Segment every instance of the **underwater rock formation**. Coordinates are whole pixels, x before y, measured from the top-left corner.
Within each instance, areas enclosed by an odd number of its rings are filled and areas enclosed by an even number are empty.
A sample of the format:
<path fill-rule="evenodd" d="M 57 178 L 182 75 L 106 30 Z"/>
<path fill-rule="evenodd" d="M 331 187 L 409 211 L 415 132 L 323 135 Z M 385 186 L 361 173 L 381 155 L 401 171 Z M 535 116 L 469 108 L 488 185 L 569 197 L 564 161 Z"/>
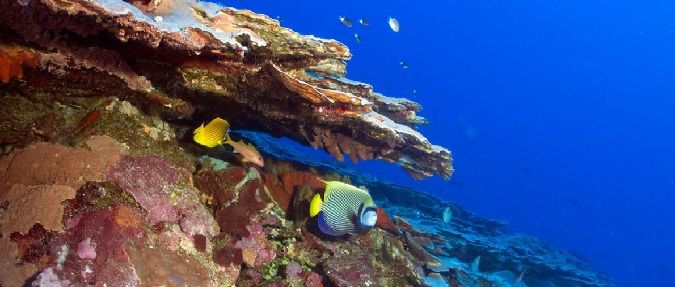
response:
<path fill-rule="evenodd" d="M 345 74 L 345 60 L 352 58 L 348 48 L 339 42 L 301 35 L 280 26 L 278 21 L 250 11 L 223 8 L 211 3 L 195 1 L 133 1 L 129 4 L 121 1 L 43 0 L 20 1 L 4 0 L 0 3 L 0 78 L 6 91 L 41 92 L 60 96 L 105 97 L 117 96 L 169 119 L 184 120 L 202 120 L 224 115 L 234 128 L 259 130 L 278 136 L 285 136 L 324 150 L 340 160 L 346 155 L 352 160 L 380 159 L 399 164 L 416 179 L 436 175 L 449 178 L 453 172 L 451 154 L 447 149 L 433 145 L 415 129 L 415 125 L 426 121 L 414 114 L 422 108 L 416 103 L 403 99 L 389 98 L 374 92 L 371 86 L 342 78 Z"/>

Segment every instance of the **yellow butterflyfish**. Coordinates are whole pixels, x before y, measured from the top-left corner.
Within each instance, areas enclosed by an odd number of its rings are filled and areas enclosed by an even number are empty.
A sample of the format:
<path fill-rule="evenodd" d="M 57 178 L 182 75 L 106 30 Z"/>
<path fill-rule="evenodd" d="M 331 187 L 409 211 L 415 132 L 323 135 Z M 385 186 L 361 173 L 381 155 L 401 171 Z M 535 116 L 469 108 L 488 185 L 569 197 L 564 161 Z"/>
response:
<path fill-rule="evenodd" d="M 204 127 L 204 123 L 199 127 L 194 130 L 193 134 L 194 134 L 193 138 L 195 142 L 207 147 L 212 148 L 223 144 L 229 127 L 229 123 L 225 120 L 221 118 L 217 117 L 205 126 Z"/>

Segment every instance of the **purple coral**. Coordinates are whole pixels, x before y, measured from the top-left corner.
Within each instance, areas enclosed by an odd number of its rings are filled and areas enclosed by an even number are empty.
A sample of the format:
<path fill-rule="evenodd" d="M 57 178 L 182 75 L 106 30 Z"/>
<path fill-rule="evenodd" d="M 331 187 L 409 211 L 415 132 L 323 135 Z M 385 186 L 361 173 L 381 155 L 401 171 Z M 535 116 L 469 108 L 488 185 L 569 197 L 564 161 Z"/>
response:
<path fill-rule="evenodd" d="M 294 261 L 289 261 L 287 265 L 285 270 L 286 272 L 286 277 L 290 280 L 302 280 L 302 276 L 301 276 L 303 271 L 302 266 L 298 263 Z"/>
<path fill-rule="evenodd" d="M 95 247 L 91 242 L 91 238 L 88 237 L 83 241 L 78 244 L 78 250 L 77 250 L 79 258 L 84 259 L 92 259 L 96 258 L 96 252 Z"/>
<path fill-rule="evenodd" d="M 165 221 L 174 222 L 182 218 L 180 225 L 183 232 L 190 236 L 201 234 L 211 237 L 214 233 L 213 229 L 214 221 L 208 210 L 200 203 L 195 192 L 189 184 L 190 175 L 186 170 L 178 168 L 166 159 L 156 156 L 124 156 L 119 163 L 109 168 L 106 172 L 107 179 L 116 181 L 120 187 L 132 195 L 137 202 L 148 211 L 148 217 L 152 224 Z"/>
<path fill-rule="evenodd" d="M 42 271 L 38 276 L 35 281 L 32 282 L 31 286 L 48 287 L 55 287 L 70 286 L 70 281 L 66 280 L 62 280 L 54 273 L 52 268 L 50 267 Z"/>
<path fill-rule="evenodd" d="M 118 164 L 108 168 L 106 174 L 108 179 L 111 179 L 117 182 L 119 186 L 131 194 L 139 204 L 148 211 L 148 215 L 151 222 L 155 223 L 163 221 L 175 221 L 179 219 L 179 212 L 177 207 L 171 204 L 172 193 L 177 191 L 175 187 L 182 179 L 186 181 L 189 177 L 188 172 L 181 171 L 174 167 L 172 163 L 160 157 L 154 156 L 140 156 L 136 157 L 128 156 L 124 156 Z"/>
<path fill-rule="evenodd" d="M 242 251 L 244 262 L 250 267 L 259 267 L 266 263 L 271 262 L 276 256 L 275 249 L 268 244 L 262 225 L 257 223 L 254 223 L 246 227 L 250 234 L 248 237 L 243 238 L 236 243 L 234 247 L 240 248 Z"/>

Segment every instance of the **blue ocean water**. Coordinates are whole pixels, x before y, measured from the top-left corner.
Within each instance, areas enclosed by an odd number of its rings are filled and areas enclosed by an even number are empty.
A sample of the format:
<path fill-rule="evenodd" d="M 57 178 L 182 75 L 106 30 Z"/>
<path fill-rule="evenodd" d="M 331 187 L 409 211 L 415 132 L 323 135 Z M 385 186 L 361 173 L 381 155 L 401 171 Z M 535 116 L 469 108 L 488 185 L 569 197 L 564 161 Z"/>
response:
<path fill-rule="evenodd" d="M 421 103 L 425 109 L 420 113 L 432 123 L 419 129 L 432 143 L 444 146 L 453 151 L 455 174 L 450 182 L 435 178 L 416 182 L 395 166 L 378 162 L 360 162 L 357 167 L 372 175 L 416 188 L 460 204 L 479 215 L 509 221 L 511 230 L 539 237 L 559 248 L 574 250 L 584 255 L 599 269 L 608 272 L 618 286 L 675 286 L 675 227 L 675 45 L 675 1 L 465 1 L 306 1 L 236 0 L 221 3 L 228 6 L 283 18 L 282 25 L 301 33 L 339 40 L 349 46 L 354 58 L 347 65 L 348 78 L 372 84 L 376 91 L 392 97 L 405 97 Z M 394 33 L 386 23 L 390 16 L 400 21 L 400 33 Z M 338 16 L 349 17 L 355 24 L 349 29 L 339 21 Z M 369 19 L 369 27 L 358 24 L 359 18 Z M 362 43 L 355 41 L 354 33 L 359 33 Z M 402 61 L 410 64 L 407 69 L 401 66 Z"/>

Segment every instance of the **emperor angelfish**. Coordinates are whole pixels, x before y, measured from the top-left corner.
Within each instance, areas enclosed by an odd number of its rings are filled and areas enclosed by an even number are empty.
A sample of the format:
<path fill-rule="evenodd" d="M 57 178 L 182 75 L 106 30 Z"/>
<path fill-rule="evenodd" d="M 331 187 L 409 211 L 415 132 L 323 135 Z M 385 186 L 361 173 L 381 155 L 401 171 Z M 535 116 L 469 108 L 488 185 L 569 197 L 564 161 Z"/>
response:
<path fill-rule="evenodd" d="M 377 219 L 376 207 L 371 197 L 367 191 L 348 184 L 337 181 L 327 181 L 325 190 L 323 194 L 319 193 L 312 198 L 310 205 L 310 217 L 318 216 L 318 227 L 324 233 L 334 236 L 340 236 L 345 234 L 360 235 L 367 233 L 376 223 Z"/>

